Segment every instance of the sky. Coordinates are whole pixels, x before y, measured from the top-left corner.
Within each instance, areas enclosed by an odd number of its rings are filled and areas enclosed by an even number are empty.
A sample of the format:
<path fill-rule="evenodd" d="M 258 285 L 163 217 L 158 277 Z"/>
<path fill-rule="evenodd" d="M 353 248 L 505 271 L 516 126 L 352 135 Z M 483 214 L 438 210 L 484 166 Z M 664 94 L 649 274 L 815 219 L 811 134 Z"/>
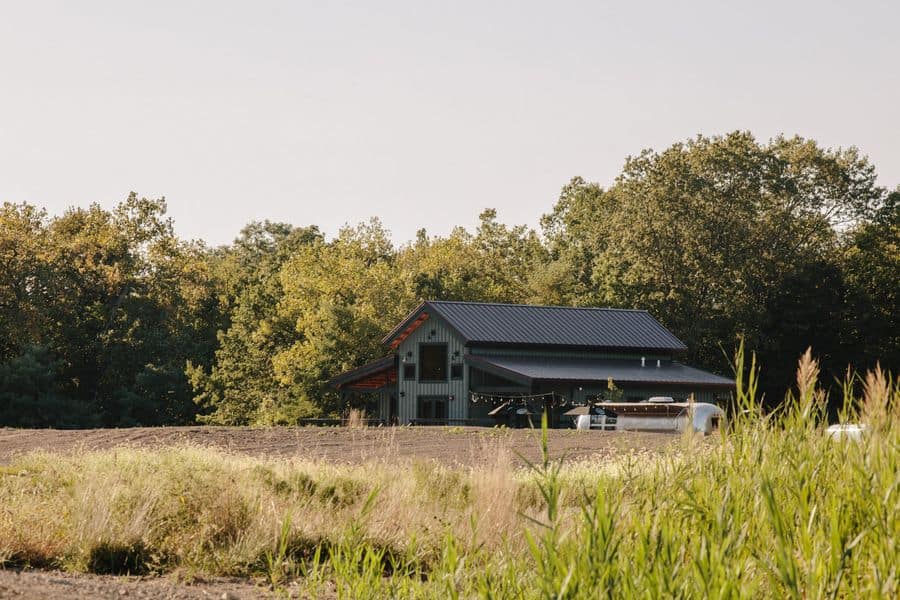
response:
<path fill-rule="evenodd" d="M 493 206 L 504 223 L 536 226 L 573 175 L 610 186 L 628 156 L 696 136 L 750 130 L 762 141 L 782 133 L 813 138 L 825 147 L 856 146 L 877 166 L 881 186 L 900 185 L 900 1 L 756 1 L 430 2 L 173 1 L 169 2 L 0 0 L 0 201 L 33 203 L 55 215 L 74 205 L 114 206 L 132 190 L 145 197 L 166 197 L 178 234 L 217 245 L 230 242 L 247 222 L 266 219 L 320 227 L 331 236 L 343 225 L 378 216 L 400 244 L 413 238 L 419 228 L 442 236 L 457 224 L 473 228 L 482 209 Z"/>

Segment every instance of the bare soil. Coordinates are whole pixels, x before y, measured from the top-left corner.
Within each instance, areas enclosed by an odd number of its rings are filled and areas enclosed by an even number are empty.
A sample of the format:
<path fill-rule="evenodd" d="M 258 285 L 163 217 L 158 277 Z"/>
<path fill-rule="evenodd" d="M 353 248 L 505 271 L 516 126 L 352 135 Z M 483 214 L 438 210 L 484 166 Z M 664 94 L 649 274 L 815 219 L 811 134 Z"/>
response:
<path fill-rule="evenodd" d="M 70 430 L 0 428 L 0 464 L 8 464 L 15 455 L 41 450 L 66 454 L 86 450 L 99 450 L 125 446 L 130 447 L 155 448 L 186 444 L 210 447 L 230 452 L 261 457 L 321 460 L 339 464 L 356 464 L 372 461 L 434 460 L 449 466 L 474 466 L 490 460 L 497 447 L 505 447 L 531 461 L 540 459 L 539 431 L 524 429 L 513 430 L 472 427 L 384 427 L 357 429 L 337 427 L 285 427 L 261 428 L 196 426 L 182 427 Z M 676 439 L 674 434 L 654 432 L 612 432 L 561 430 L 549 430 L 550 455 L 574 460 L 610 456 L 629 451 L 660 451 Z"/>
<path fill-rule="evenodd" d="M 57 571 L 26 571 L 0 570 L 0 599 L 33 600 L 52 598 L 63 598 L 76 600 L 100 599 L 163 598 L 176 600 L 199 599 L 210 599 L 239 600 L 275 597 L 269 589 L 248 580 L 219 578 L 182 583 L 173 577 L 134 577 L 73 574 Z M 290 597 L 291 590 L 285 590 Z"/>

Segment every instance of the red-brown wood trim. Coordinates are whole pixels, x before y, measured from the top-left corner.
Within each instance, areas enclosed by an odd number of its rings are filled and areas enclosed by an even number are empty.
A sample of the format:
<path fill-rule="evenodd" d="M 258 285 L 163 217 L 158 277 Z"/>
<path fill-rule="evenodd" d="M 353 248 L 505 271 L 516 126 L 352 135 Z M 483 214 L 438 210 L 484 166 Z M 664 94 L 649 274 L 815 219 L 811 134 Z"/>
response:
<path fill-rule="evenodd" d="M 427 312 L 423 312 L 408 327 L 391 342 L 390 348 L 394 350 L 423 323 L 428 320 L 429 316 Z"/>

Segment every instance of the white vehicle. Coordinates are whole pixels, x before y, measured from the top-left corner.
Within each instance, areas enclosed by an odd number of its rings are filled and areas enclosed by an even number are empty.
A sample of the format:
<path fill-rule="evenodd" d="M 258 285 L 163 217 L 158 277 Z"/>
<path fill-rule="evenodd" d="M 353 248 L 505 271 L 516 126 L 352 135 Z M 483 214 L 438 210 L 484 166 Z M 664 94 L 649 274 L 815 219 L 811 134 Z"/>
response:
<path fill-rule="evenodd" d="M 724 411 L 719 407 L 715 405 L 706 403 L 693 403 L 688 409 L 694 431 L 708 435 L 717 430 L 724 419 Z"/>
<path fill-rule="evenodd" d="M 671 397 L 655 396 L 641 402 L 648 403 L 673 403 L 676 401 Z"/>
<path fill-rule="evenodd" d="M 575 423 L 576 429 L 581 430 L 597 429 L 607 431 L 615 430 L 617 426 L 617 415 L 611 411 L 592 407 L 588 414 L 580 414 L 575 417 Z"/>
<path fill-rule="evenodd" d="M 861 439 L 868 429 L 868 426 L 864 424 L 837 424 L 829 426 L 826 430 L 826 435 L 833 439 L 848 439 L 856 441 Z"/>
<path fill-rule="evenodd" d="M 693 431 L 707 435 L 718 429 L 725 416 L 724 411 L 718 406 L 706 403 L 658 402 L 639 402 L 637 403 L 604 403 L 590 407 L 581 407 L 567 413 L 576 417 L 575 423 L 577 429 L 630 430 L 679 432 L 691 427 Z"/>

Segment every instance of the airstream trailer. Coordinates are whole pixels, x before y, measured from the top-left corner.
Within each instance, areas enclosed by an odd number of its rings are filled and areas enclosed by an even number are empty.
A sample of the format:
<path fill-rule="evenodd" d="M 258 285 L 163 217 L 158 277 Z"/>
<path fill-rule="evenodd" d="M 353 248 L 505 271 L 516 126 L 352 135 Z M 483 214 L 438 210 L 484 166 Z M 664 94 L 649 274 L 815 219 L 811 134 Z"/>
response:
<path fill-rule="evenodd" d="M 566 414 L 574 415 L 576 429 L 625 430 L 681 432 L 690 427 L 693 431 L 707 435 L 716 430 L 724 418 L 724 411 L 716 405 L 704 403 L 664 402 L 642 402 L 638 403 L 602 403 L 587 407 L 581 407 Z"/>

